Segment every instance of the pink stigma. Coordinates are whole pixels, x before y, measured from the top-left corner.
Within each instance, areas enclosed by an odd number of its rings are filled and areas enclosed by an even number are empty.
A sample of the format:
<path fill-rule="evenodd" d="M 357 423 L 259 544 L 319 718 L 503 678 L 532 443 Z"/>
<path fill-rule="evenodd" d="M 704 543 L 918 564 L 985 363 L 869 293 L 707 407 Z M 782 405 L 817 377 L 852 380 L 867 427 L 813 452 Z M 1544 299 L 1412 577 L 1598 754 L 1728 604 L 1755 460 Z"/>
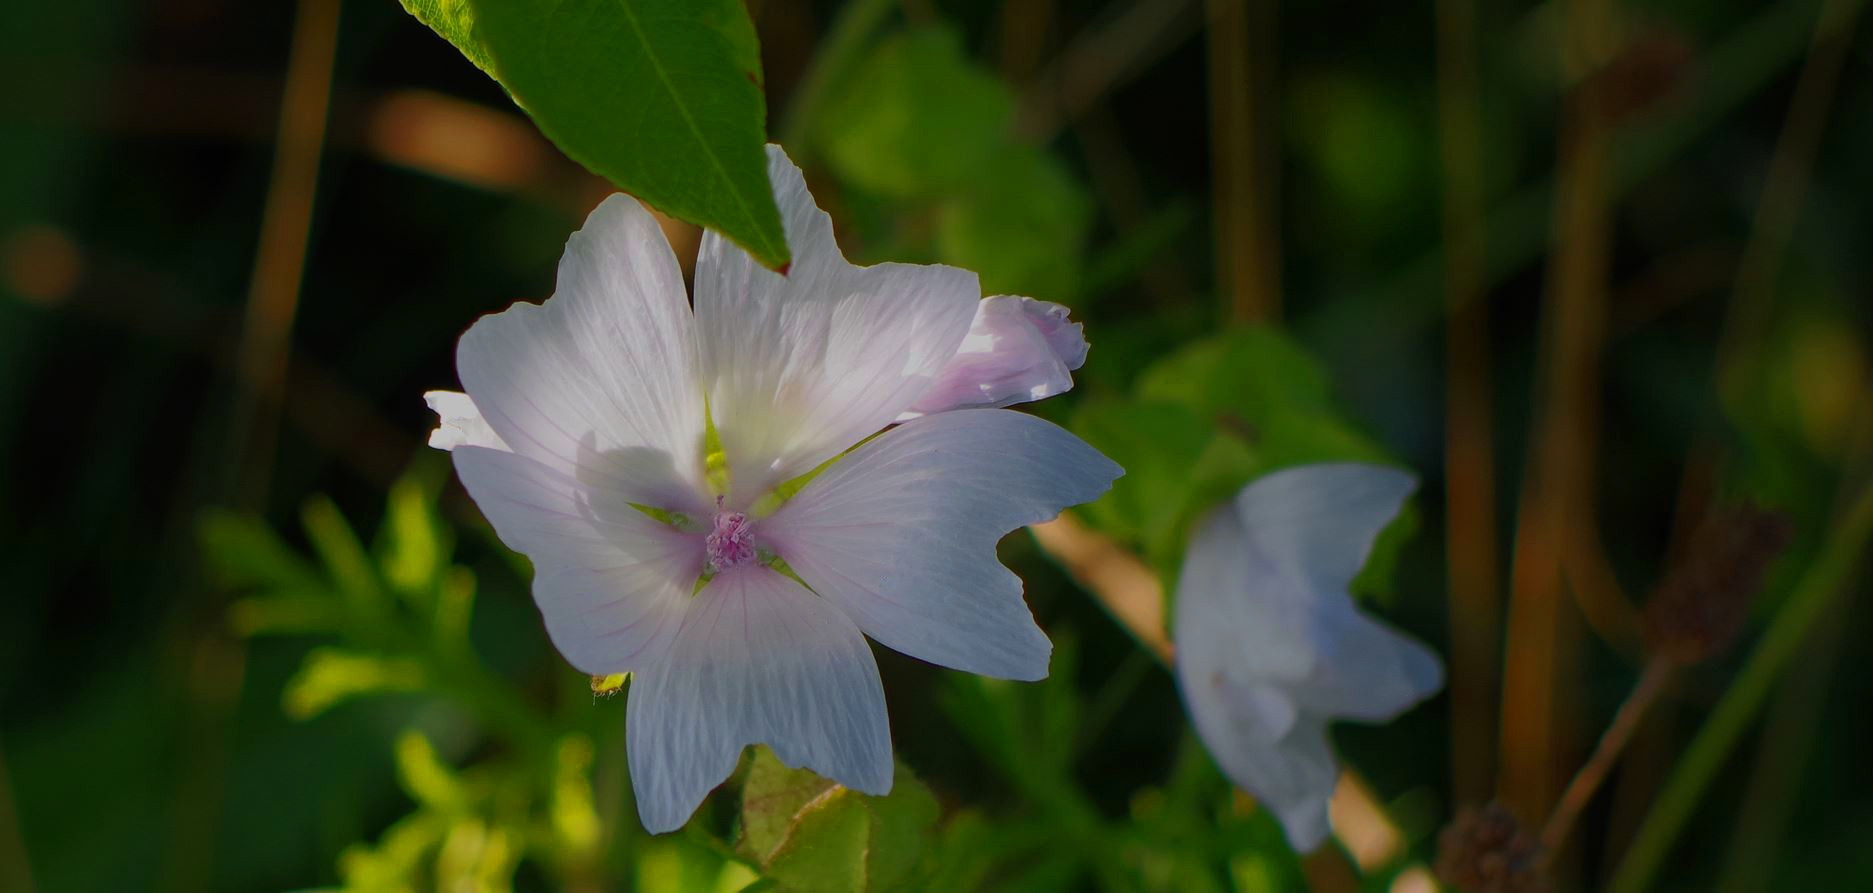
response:
<path fill-rule="evenodd" d="M 713 573 L 747 564 L 755 560 L 756 554 L 753 539 L 753 526 L 745 513 L 718 511 L 714 516 L 710 532 L 705 536 L 706 566 Z"/>

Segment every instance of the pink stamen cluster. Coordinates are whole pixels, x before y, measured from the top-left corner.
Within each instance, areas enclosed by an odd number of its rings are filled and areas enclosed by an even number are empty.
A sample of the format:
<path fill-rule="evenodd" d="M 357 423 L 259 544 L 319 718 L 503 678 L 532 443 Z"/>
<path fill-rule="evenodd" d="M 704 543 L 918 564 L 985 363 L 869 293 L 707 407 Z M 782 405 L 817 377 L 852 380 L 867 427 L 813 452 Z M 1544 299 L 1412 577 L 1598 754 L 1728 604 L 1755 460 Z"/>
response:
<path fill-rule="evenodd" d="M 754 545 L 753 526 L 745 513 L 718 511 L 713 518 L 710 532 L 705 537 L 706 568 L 713 574 L 754 561 L 757 553 Z"/>

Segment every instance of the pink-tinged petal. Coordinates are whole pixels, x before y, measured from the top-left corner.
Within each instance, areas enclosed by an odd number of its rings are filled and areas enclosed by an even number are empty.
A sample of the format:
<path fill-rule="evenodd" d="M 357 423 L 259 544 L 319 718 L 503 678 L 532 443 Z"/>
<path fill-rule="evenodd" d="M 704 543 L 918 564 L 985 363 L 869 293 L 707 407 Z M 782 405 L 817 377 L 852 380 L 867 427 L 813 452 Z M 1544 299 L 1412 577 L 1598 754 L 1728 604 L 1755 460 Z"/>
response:
<path fill-rule="evenodd" d="M 697 377 L 691 316 L 676 259 L 656 222 L 636 200 L 616 194 L 600 204 L 568 242 L 559 267 L 556 294 L 541 305 L 523 303 L 480 319 L 462 336 L 457 353 L 458 370 L 466 391 L 494 431 L 513 451 L 595 486 L 615 489 L 636 501 L 675 511 L 701 512 L 703 400 Z"/>
<path fill-rule="evenodd" d="M 453 450 L 454 466 L 469 493 L 507 546 L 530 557 L 535 567 L 533 593 L 551 639 L 570 664 L 591 675 L 603 675 L 640 669 L 657 660 L 677 628 L 685 604 L 701 571 L 702 538 L 659 523 L 630 506 L 619 493 L 589 487 L 559 471 L 516 453 L 465 445 Z"/>
<path fill-rule="evenodd" d="M 949 412 L 914 420 L 887 432 L 832 464 L 759 526 L 769 545 L 817 592 L 880 643 L 925 661 L 994 677 L 1031 680 L 1045 677 L 1052 646 L 1022 600 L 1022 581 L 997 561 L 995 544 L 1014 528 L 1054 518 L 1065 507 L 1098 498 L 1123 471 L 1080 439 L 1053 424 L 1018 412 L 988 409 Z"/>
<path fill-rule="evenodd" d="M 890 792 L 893 772 L 888 722 L 877 667 L 860 631 L 833 607 L 778 572 L 757 564 L 722 572 L 690 601 L 666 659 L 636 674 L 629 696 L 627 731 L 628 762 L 643 824 L 655 834 L 683 826 L 708 792 L 732 773 L 744 746 L 765 742 L 789 766 L 806 768 L 855 790 L 880 795 Z"/>
<path fill-rule="evenodd" d="M 1083 365 L 1088 349 L 1080 324 L 1070 321 L 1067 307 L 1026 297 L 994 296 L 979 301 L 970 331 L 930 388 L 900 417 L 900 421 L 947 410 L 972 407 L 999 407 L 1046 398 L 1069 390 L 1073 384 L 1071 372 Z"/>
<path fill-rule="evenodd" d="M 437 390 L 424 393 L 425 404 L 438 415 L 438 425 L 427 440 L 430 447 L 447 451 L 464 445 L 509 451 L 507 446 L 486 422 L 471 399 L 465 393 Z"/>
<path fill-rule="evenodd" d="M 1326 811 L 1337 772 L 1324 729 L 1330 719 L 1385 722 L 1442 687 L 1442 666 L 1427 648 L 1359 612 L 1345 588 L 1363 563 L 1376 535 L 1398 512 L 1415 483 L 1403 472 L 1361 464 L 1327 464 L 1288 469 L 1252 482 L 1234 502 L 1204 517 L 1192 538 L 1178 584 L 1173 626 L 1178 683 L 1200 737 L 1231 779 L 1261 799 L 1279 817 L 1296 849 L 1313 849 L 1327 834 Z"/>
<path fill-rule="evenodd" d="M 731 507 L 743 508 L 778 483 L 807 472 L 893 421 L 934 381 L 967 332 L 981 293 L 976 274 L 949 266 L 898 264 L 857 267 L 846 262 L 835 241 L 829 217 L 814 204 L 799 170 L 778 147 L 769 146 L 769 171 L 794 259 L 786 276 L 763 268 L 738 247 L 713 232 L 704 233 L 696 270 L 696 310 L 702 370 L 713 418 L 732 473 Z"/>

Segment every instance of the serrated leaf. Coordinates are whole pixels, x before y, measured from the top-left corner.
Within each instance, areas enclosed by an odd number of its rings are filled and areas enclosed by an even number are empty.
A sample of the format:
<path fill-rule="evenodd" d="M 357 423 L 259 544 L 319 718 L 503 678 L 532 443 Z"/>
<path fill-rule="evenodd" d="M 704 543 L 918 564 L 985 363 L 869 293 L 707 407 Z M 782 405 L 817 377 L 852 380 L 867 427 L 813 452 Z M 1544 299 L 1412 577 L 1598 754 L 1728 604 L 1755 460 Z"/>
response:
<path fill-rule="evenodd" d="M 470 0 L 399 0 L 403 9 L 453 45 L 473 64 L 491 77 L 495 76 L 492 62 L 486 50 L 473 35 L 473 28 L 475 16 Z"/>
<path fill-rule="evenodd" d="M 403 0 L 405 7 L 503 85 L 549 139 L 574 160 L 663 212 L 721 232 L 767 266 L 783 269 L 791 258 L 766 172 L 765 113 L 757 39 L 745 7 L 737 0 Z"/>

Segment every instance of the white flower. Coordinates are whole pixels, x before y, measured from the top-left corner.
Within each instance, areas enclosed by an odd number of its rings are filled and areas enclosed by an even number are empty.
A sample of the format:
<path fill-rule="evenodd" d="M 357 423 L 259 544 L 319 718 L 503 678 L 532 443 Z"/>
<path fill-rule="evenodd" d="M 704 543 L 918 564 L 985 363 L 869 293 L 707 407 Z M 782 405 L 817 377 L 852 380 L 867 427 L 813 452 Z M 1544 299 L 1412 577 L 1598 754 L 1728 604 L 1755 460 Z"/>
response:
<path fill-rule="evenodd" d="M 744 745 L 766 742 L 783 759 L 870 794 L 888 792 L 894 770 L 880 678 L 864 636 L 932 663 L 997 677 L 1044 678 L 1052 647 L 1023 602 L 1021 581 L 996 560 L 995 544 L 1007 532 L 1099 496 L 1122 471 L 1084 442 L 1040 418 L 1001 409 L 967 409 L 918 417 L 853 448 L 909 411 L 957 359 L 983 303 L 975 274 L 943 266 L 848 264 L 795 166 L 770 146 L 770 175 L 795 259 L 787 276 L 768 271 L 714 232 L 702 239 L 692 313 L 674 255 L 652 217 L 633 199 L 613 195 L 567 243 L 554 297 L 481 318 L 460 340 L 456 363 L 467 395 L 429 394 L 443 421 L 431 443 L 452 451 L 458 475 L 505 542 L 535 563 L 534 595 L 552 640 L 572 665 L 589 674 L 635 673 L 628 706 L 627 754 L 643 822 L 653 832 L 676 829 L 734 768 Z M 776 509 L 772 490 L 838 458 Z M 707 467 L 710 419 L 726 467 Z M 978 391 L 1008 403 L 1006 375 Z M 1065 388 L 1053 378 L 1025 387 L 1035 396 Z M 988 366 L 999 370 L 1046 365 L 1019 359 Z"/>
<path fill-rule="evenodd" d="M 1347 590 L 1380 531 L 1397 513 L 1416 483 L 1406 472 L 1348 462 L 1297 467 L 1270 474 L 1245 487 L 1233 502 L 1203 519 L 1190 543 L 1177 589 L 1174 629 L 1177 680 L 1200 738 L 1230 778 L 1274 812 L 1297 851 L 1315 849 L 1329 833 L 1327 804 L 1339 773 L 1325 733 L 1330 719 L 1385 722 L 1442 687 L 1442 665 L 1427 648 L 1359 612 Z"/>

